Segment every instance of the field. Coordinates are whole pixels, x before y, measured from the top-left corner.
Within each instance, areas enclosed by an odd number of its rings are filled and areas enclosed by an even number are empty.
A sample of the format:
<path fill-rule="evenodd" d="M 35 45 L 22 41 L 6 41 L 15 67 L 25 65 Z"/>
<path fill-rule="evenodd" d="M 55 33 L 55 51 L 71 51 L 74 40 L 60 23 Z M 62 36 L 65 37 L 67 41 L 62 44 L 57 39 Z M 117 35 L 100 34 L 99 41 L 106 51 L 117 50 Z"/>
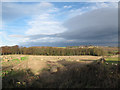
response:
<path fill-rule="evenodd" d="M 92 61 L 81 61 L 84 60 L 96 60 L 100 58 L 101 57 L 93 56 L 42 56 L 26 55 L 7 55 L 5 56 L 1 56 L 3 57 L 7 57 L 9 61 L 5 61 L 5 59 L 2 60 L 2 68 L 3 72 L 7 70 L 7 71 L 11 69 L 29 69 L 33 70 L 34 74 L 35 73 L 38 71 L 39 71 L 47 66 L 47 62 L 55 62 L 53 63 L 58 64 L 57 61 L 60 61 L 64 59 L 67 61 L 72 61 L 70 62 L 75 61 L 73 62 L 77 61 L 75 62 L 88 63 Z M 10 61 L 9 58 L 12 58 Z"/>
<path fill-rule="evenodd" d="M 62 88 L 63 87 L 70 87 L 70 85 L 74 82 L 74 80 L 69 82 L 70 81 L 63 81 L 66 83 L 61 82 L 57 82 L 57 80 L 64 78 L 63 76 L 67 76 L 69 79 L 73 77 L 72 74 L 76 74 L 78 71 L 78 74 L 81 74 L 81 72 L 85 72 L 82 74 L 84 77 L 83 77 L 86 81 L 85 76 L 86 77 L 84 74 L 90 71 L 92 73 L 88 73 L 89 74 L 95 73 L 96 69 L 97 69 L 104 69 L 97 65 L 96 65 L 98 60 L 102 57 L 100 56 L 50 56 L 24 55 L 3 55 L 2 57 L 1 55 L 2 61 L 2 73 L 1 73 L 3 77 L 3 87 L 13 88 L 14 87 L 58 87 L 58 85 Z M 103 64 L 102 65 L 107 68 L 105 63 L 106 63 L 107 61 L 111 67 L 114 63 L 113 67 L 117 67 L 115 66 L 116 62 L 118 65 L 118 56 L 115 56 L 111 57 L 106 57 L 106 62 Z M 81 85 L 76 84 L 74 87 L 93 87 L 91 84 L 86 86 L 81 84 Z M 82 68 L 82 70 L 87 69 L 88 65 L 90 69 L 91 68 L 95 69 L 94 71 L 87 70 L 87 72 L 86 71 L 81 71 Z M 89 77 L 93 79 L 94 78 L 90 75 L 89 76 Z M 49 84 L 47 83 L 52 83 L 52 85 L 47 85 Z M 53 85 L 53 84 L 57 83 L 59 84 L 57 85 Z M 70 78 L 69 76 L 70 72 L 71 73 Z M 80 77 L 75 75 L 77 79 L 77 77 Z M 99 87 L 100 86 L 95 86 L 95 87 Z M 90 66 L 93 65 L 93 67 Z M 116 72 L 115 69 L 114 71 Z M 110 63 L 111 61 L 112 63 Z M 103 72 L 102 70 L 101 72 Z M 71 82 L 71 84 L 69 83 Z M 114 87 L 113 85 L 112 87 Z M 37 80 L 39 81 L 36 81 Z"/>

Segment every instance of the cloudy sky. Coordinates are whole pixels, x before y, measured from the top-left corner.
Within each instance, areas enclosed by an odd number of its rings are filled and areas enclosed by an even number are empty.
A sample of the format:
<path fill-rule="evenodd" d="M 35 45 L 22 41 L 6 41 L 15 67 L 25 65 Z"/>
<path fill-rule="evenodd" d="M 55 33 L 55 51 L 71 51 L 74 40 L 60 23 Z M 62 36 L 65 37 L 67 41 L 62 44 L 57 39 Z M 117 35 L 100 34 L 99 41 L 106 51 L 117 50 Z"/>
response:
<path fill-rule="evenodd" d="M 117 13 L 118 3 L 116 2 L 3 2 L 1 6 L 3 10 L 0 10 L 0 13 L 2 13 L 2 25 L 2 29 L 0 25 L 0 46 L 10 45 L 31 46 L 57 46 L 61 47 L 68 46 L 89 45 L 96 45 L 113 46 L 117 46 L 118 36 L 118 11 Z"/>

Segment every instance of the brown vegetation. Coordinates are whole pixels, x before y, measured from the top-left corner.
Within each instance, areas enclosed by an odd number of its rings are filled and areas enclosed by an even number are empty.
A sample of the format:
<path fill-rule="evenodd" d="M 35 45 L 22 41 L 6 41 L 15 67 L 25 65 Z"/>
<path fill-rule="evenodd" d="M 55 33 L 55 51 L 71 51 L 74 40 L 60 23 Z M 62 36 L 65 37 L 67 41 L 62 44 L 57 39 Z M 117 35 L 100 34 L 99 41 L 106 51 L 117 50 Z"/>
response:
<path fill-rule="evenodd" d="M 14 54 L 18 54 L 31 55 L 45 55 L 52 56 L 50 55 L 55 56 L 69 56 L 73 55 L 71 56 L 78 55 L 88 55 L 99 56 L 103 55 L 112 54 L 112 55 L 114 54 L 118 54 L 118 50 L 116 50 L 116 47 L 112 48 L 108 47 L 101 47 L 103 48 L 99 47 L 94 47 L 90 48 L 86 47 L 82 48 L 72 48 L 68 47 L 64 48 L 50 47 L 20 47 L 17 45 L 15 46 L 5 46 L 1 47 L 2 51 L 2 55 Z"/>
<path fill-rule="evenodd" d="M 37 75 L 34 75 L 31 71 L 31 70 L 16 71 L 12 71 L 8 73 L 4 78 L 3 76 L 3 88 L 23 88 L 21 87 L 28 88 L 119 88 L 120 74 L 120 70 L 119 72 L 120 66 L 117 66 L 107 67 L 102 64 L 98 64 L 95 62 L 94 62 L 90 64 L 84 65 L 80 63 L 77 62 L 63 61 L 62 60 L 58 62 L 64 66 L 64 68 L 60 68 L 57 72 L 51 74 L 49 69 L 44 69 L 41 74 Z"/>

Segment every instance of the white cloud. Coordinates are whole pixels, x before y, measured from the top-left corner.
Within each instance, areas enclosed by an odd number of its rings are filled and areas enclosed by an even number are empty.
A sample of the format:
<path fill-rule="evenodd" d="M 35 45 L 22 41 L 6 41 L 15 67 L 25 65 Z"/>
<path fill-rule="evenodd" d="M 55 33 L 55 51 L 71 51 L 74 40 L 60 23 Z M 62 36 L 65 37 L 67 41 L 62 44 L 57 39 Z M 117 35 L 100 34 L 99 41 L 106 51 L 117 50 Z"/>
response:
<path fill-rule="evenodd" d="M 2 3 L 0 1 L 0 31 L 2 28 Z"/>
<path fill-rule="evenodd" d="M 76 17 L 74 16 L 80 15 L 86 12 L 82 10 L 82 8 L 78 9 L 73 9 L 68 12 L 69 13 L 68 16 L 69 18 Z"/>
<path fill-rule="evenodd" d="M 3 18 L 9 20 L 21 17 L 27 15 L 27 16 L 31 15 L 32 16 L 30 20 L 27 20 L 28 24 L 27 26 L 29 26 L 29 29 L 25 31 L 26 33 L 24 34 L 28 35 L 43 34 L 53 34 L 62 32 L 66 30 L 62 25 L 63 24 L 54 18 L 54 14 L 52 14 L 58 12 L 59 9 L 54 7 L 54 5 L 50 3 L 46 3 L 42 2 L 42 3 L 35 4 L 31 4 L 27 3 L 29 4 L 22 3 L 24 4 L 10 3 L 4 3 L 3 8 L 4 6 L 4 15 L 7 15 Z M 0 37 L 2 41 L 1 45 L 13 45 L 21 43 L 24 43 L 28 41 L 31 41 L 30 38 L 24 36 L 18 35 L 8 35 L 7 32 L 3 32 L 5 33 Z M 46 38 L 41 38 L 35 41 L 48 41 L 48 38 L 44 37 Z M 49 41 L 54 41 L 54 39 L 53 38 L 49 38 Z M 16 7 L 18 8 L 15 8 Z"/>
<path fill-rule="evenodd" d="M 116 2 L 108 2 L 110 3 L 106 2 L 108 3 L 104 2 L 98 2 L 93 5 L 91 6 L 88 6 L 76 9 L 71 9 L 71 10 L 67 12 L 68 17 L 70 18 L 74 17 L 78 15 L 84 14 L 84 13 L 98 9 L 103 8 L 118 8 L 118 3 Z M 66 13 L 65 11 L 64 13 Z"/>
<path fill-rule="evenodd" d="M 51 12 L 55 12 L 59 9 L 55 8 L 54 9 L 54 5 L 50 3 L 47 2 L 35 3 L 32 4 L 28 2 L 27 4 L 25 3 L 21 4 L 13 3 L 3 3 L 3 10 L 2 14 L 3 12 L 3 17 L 4 21 L 12 20 L 15 19 L 20 18 L 26 16 L 28 17 L 34 15 L 38 15 L 44 13 L 46 11 Z"/>
<path fill-rule="evenodd" d="M 3 32 L 0 32 L 0 36 L 2 33 Z"/>
<path fill-rule="evenodd" d="M 19 35 L 9 35 L 9 37 L 21 38 L 25 36 Z"/>
<path fill-rule="evenodd" d="M 107 3 L 103 2 L 104 3 L 96 3 L 96 7 L 99 8 L 118 8 L 118 3 L 116 2 L 111 2 Z"/>
<path fill-rule="evenodd" d="M 120 0 L 45 0 L 45 2 L 118 2 Z M 38 0 L 3 0 L 3 2 L 41 2 Z M 44 0 L 42 0 L 42 1 L 43 1 Z"/>
<path fill-rule="evenodd" d="M 87 12 L 90 11 L 100 8 L 104 8 L 117 7 L 117 3 L 97 3 L 94 5 L 76 9 L 72 9 L 69 11 L 62 11 L 59 7 L 59 9 L 55 7 L 54 6 L 52 3 L 46 3 L 32 4 L 20 4 L 12 3 L 8 4 L 6 3 L 4 7 L 4 12 L 6 19 L 11 19 L 9 20 L 16 18 L 26 15 L 29 16 L 29 15 L 33 17 L 32 18 L 31 20 L 29 19 L 28 23 L 29 29 L 28 29 L 25 31 L 27 36 L 32 35 L 45 34 L 49 35 L 54 34 L 65 32 L 67 30 L 67 26 L 66 28 L 61 24 L 65 21 L 59 18 L 61 18 L 62 17 L 57 18 L 56 19 L 56 15 L 61 14 L 61 16 L 64 16 L 63 15 L 67 17 L 67 19 L 74 17 L 78 15 L 82 15 L 82 14 Z M 74 44 L 75 40 L 72 40 L 75 36 L 76 38 L 79 33 L 79 31 L 77 32 L 72 31 L 74 32 L 70 33 L 72 32 L 66 34 L 66 36 L 72 34 L 71 38 L 67 40 L 61 37 L 39 37 L 36 39 L 30 39 L 30 37 L 25 37 L 18 35 L 9 35 L 6 33 L 0 34 L 1 35 L 0 38 L 2 40 L 0 45 L 15 45 L 20 43 L 24 44 L 23 43 L 31 42 L 39 43 L 45 42 L 43 43 L 56 42 L 73 42 Z M 80 19 L 79 22 L 75 23 L 75 22 L 71 25 L 69 26 L 73 26 L 76 25 L 80 23 Z M 64 6 L 64 8 L 73 8 L 70 6 Z M 86 25 L 91 25 L 91 23 L 90 23 Z M 85 25 L 81 25 L 82 28 Z M 82 21 L 82 22 L 83 23 L 85 20 Z M 61 20 L 61 21 L 58 20 L 60 19 Z M 71 29 L 70 27 L 69 31 Z M 73 34 L 77 33 L 76 34 L 76 35 Z M 78 42 L 78 41 L 79 40 L 75 41 Z M 80 26 L 79 24 L 78 26 Z M 72 37 L 73 35 L 74 37 Z M 16 7 L 18 8 L 15 8 Z M 58 12 L 59 11 L 61 12 Z"/>
<path fill-rule="evenodd" d="M 42 2 L 40 3 L 35 4 L 31 4 L 27 3 L 29 4 L 23 3 L 24 4 L 10 3 L 4 3 L 3 7 L 4 9 L 3 8 L 4 21 L 14 19 L 19 19 L 17 18 L 24 16 L 22 17 L 26 16 L 29 17 L 27 16 L 31 16 L 32 19 L 25 21 L 28 23 L 29 29 L 25 31 L 27 33 L 24 33 L 28 35 L 41 34 L 52 34 L 59 33 L 65 31 L 65 29 L 62 25 L 62 23 L 54 19 L 54 15 L 56 14 L 52 14 L 58 12 L 59 10 L 58 8 L 54 7 L 55 6 L 51 3 L 46 2 Z M 18 8 L 15 8 L 16 7 Z"/>
<path fill-rule="evenodd" d="M 44 34 L 52 34 L 64 32 L 64 31 L 67 29 L 63 27 L 61 22 L 58 21 L 54 19 L 54 16 L 53 16 L 47 12 L 45 13 L 47 14 L 42 14 L 33 18 L 32 20 L 28 22 L 28 24 L 30 27 L 26 32 L 27 35 Z"/>
<path fill-rule="evenodd" d="M 88 0 L 86 1 L 93 2 L 118 2 L 120 0 Z"/>
<path fill-rule="evenodd" d="M 40 43 L 44 42 L 56 42 L 65 41 L 65 39 L 61 38 L 48 37 L 42 37 L 44 38 L 34 39 L 28 39 L 27 42 L 42 42 Z M 48 41 L 48 40 L 49 40 L 50 41 Z"/>
<path fill-rule="evenodd" d="M 0 34 L 0 46 L 7 46 L 5 45 L 10 46 L 17 45 L 21 42 L 25 42 L 29 39 L 26 40 L 26 38 L 22 38 L 16 37 L 18 35 L 14 36 L 16 35 L 10 35 L 5 31 L 1 31 Z"/>
<path fill-rule="evenodd" d="M 72 8 L 72 6 L 64 6 L 64 8 Z"/>

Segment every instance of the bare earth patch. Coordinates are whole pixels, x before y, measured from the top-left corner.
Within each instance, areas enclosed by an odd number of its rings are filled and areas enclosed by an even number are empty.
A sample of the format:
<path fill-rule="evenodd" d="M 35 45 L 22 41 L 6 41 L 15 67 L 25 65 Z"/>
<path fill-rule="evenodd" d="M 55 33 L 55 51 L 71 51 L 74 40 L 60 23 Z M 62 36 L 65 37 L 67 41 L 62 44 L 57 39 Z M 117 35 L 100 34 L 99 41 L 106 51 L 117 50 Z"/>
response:
<path fill-rule="evenodd" d="M 74 62 L 74 61 L 77 62 L 84 64 L 87 64 L 92 62 L 90 61 L 81 61 L 84 60 L 98 60 L 98 59 L 102 57 L 100 56 L 42 56 L 30 55 L 26 55 L 28 59 L 24 61 L 23 61 L 16 65 L 16 64 L 11 66 L 10 68 L 10 65 L 9 64 L 10 69 L 9 67 L 9 71 L 11 68 L 14 69 L 29 69 L 35 74 L 39 74 L 44 68 L 48 68 L 48 61 L 52 66 L 52 63 L 54 67 L 55 65 L 61 67 L 62 67 L 62 63 L 59 63 L 57 62 L 62 60 Z M 25 57 L 25 55 L 6 55 L 6 57 L 12 57 L 14 58 Z M 69 62 L 65 62 L 66 65 L 70 65 L 70 64 Z M 4 67 L 4 65 L 1 66 Z M 8 63 L 10 62 L 5 62 Z"/>

